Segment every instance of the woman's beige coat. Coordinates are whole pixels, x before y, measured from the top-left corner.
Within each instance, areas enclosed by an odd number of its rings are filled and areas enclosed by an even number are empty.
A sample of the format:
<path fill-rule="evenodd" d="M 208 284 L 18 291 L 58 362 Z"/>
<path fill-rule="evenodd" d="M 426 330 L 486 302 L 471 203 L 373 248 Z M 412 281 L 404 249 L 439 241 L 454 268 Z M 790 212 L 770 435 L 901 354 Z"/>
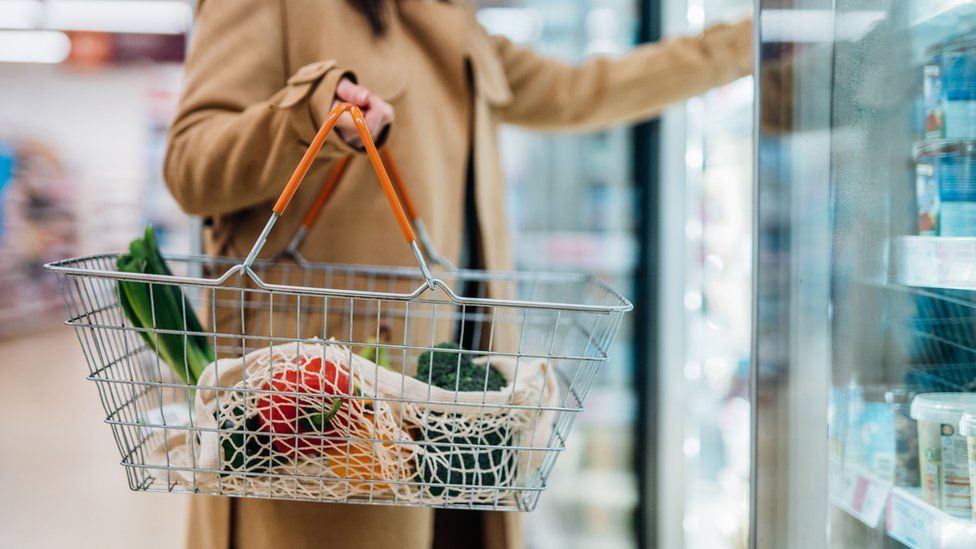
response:
<path fill-rule="evenodd" d="M 505 185 L 495 133 L 502 122 L 543 130 L 588 130 L 648 118 L 672 103 L 749 73 L 751 65 L 751 25 L 716 26 L 697 37 L 676 38 L 640 47 L 622 58 L 593 58 L 578 67 L 538 55 L 530 49 L 486 33 L 476 22 L 473 8 L 465 0 L 389 0 L 386 33 L 378 38 L 348 0 L 200 0 L 179 111 L 171 130 L 164 175 L 171 191 L 186 212 L 208 217 L 207 253 L 243 257 L 269 216 L 271 206 L 331 105 L 339 77 L 347 74 L 394 105 L 396 119 L 386 139 L 439 251 L 456 262 L 460 253 L 467 162 L 472 162 L 484 265 L 494 271 L 513 267 L 505 206 Z M 194 497 L 189 546 L 220 548 L 322 547 L 411 549 L 431 546 L 433 513 L 423 509 L 298 503 Z M 303 252 L 311 261 L 408 265 L 414 262 L 364 157 L 333 135 L 269 240 L 263 255 L 278 253 L 292 237 L 332 164 L 343 155 L 356 154 L 343 181 L 310 234 Z M 515 514 L 485 513 L 485 542 L 488 547 L 518 547 L 520 538 Z"/>

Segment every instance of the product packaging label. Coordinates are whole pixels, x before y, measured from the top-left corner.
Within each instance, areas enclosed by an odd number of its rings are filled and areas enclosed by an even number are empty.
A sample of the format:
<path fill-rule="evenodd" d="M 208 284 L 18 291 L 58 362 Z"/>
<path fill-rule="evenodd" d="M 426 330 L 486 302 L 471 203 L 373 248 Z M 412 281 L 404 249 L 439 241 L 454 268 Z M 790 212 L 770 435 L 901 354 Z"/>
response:
<path fill-rule="evenodd" d="M 972 506 L 972 501 L 976 496 L 973 492 L 972 487 L 976 486 L 976 437 L 968 437 L 967 440 L 969 474 L 970 481 L 971 503 Z M 973 505 L 972 509 L 973 515 L 973 519 L 976 520 L 976 505 Z"/>
<path fill-rule="evenodd" d="M 947 102 L 956 101 L 976 100 L 976 48 L 960 49 L 947 48 L 941 57 L 941 71 L 943 92 Z"/>
<path fill-rule="evenodd" d="M 918 163 L 916 167 L 916 193 L 918 208 L 918 229 L 920 235 L 938 235 L 939 207 L 939 194 L 938 183 L 934 176 L 934 169 L 932 165 L 927 163 Z"/>
<path fill-rule="evenodd" d="M 969 479 L 969 464 L 967 440 L 957 433 L 956 425 L 948 424 L 941 424 L 941 499 L 940 508 L 948 514 L 958 517 L 969 518 L 972 512 L 971 497 Z"/>
<path fill-rule="evenodd" d="M 940 201 L 944 203 L 950 201 L 976 202 L 976 169 L 972 169 L 973 158 L 959 154 L 944 154 L 938 158 L 938 164 L 936 176 L 939 184 Z"/>
<path fill-rule="evenodd" d="M 957 100 L 953 101 L 946 101 L 942 108 L 943 112 L 941 114 L 944 118 L 944 127 L 942 131 L 946 139 L 973 139 L 976 135 L 976 100 Z"/>
<path fill-rule="evenodd" d="M 940 204 L 939 225 L 939 234 L 942 236 L 952 236 L 956 237 L 967 236 L 976 236 L 976 202 L 944 202 Z"/>
<path fill-rule="evenodd" d="M 943 130 L 942 96 L 941 75 L 939 66 L 933 63 L 925 66 L 923 70 L 923 97 L 925 113 L 925 137 L 937 139 L 944 137 Z"/>
<path fill-rule="evenodd" d="M 921 478 L 922 495 L 924 500 L 931 505 L 938 507 L 940 499 L 940 459 L 941 445 L 939 425 L 925 421 L 918 421 L 919 445 L 919 458 Z"/>

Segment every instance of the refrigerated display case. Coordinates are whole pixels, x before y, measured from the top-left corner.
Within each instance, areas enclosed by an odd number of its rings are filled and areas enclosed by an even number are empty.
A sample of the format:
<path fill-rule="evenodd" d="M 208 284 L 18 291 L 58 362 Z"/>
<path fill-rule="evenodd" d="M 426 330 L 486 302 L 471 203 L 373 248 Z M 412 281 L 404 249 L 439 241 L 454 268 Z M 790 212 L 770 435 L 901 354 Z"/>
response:
<path fill-rule="evenodd" d="M 976 527 L 971 510 L 970 460 L 959 425 L 963 411 L 976 405 L 976 172 L 971 165 L 976 116 L 976 9 L 972 1 L 760 0 L 757 134 L 756 138 L 757 194 L 753 366 L 753 426 L 752 545 L 761 548 L 976 547 Z"/>

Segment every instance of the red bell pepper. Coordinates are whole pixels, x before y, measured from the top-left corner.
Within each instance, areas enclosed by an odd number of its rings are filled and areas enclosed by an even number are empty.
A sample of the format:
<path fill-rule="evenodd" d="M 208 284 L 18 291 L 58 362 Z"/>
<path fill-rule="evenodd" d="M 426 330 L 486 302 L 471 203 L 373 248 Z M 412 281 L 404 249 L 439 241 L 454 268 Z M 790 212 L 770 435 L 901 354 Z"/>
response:
<path fill-rule="evenodd" d="M 315 357 L 302 360 L 297 367 L 280 370 L 274 373 L 270 382 L 264 389 L 275 392 L 260 396 L 258 407 L 258 413 L 262 421 L 262 430 L 279 436 L 271 437 L 275 450 L 288 455 L 296 450 L 304 454 L 314 454 L 320 452 L 325 445 L 336 442 L 325 440 L 321 435 L 336 437 L 343 435 L 341 427 L 347 424 L 348 413 L 339 413 L 345 403 L 343 398 L 329 398 L 323 395 L 342 395 L 348 397 L 354 394 L 349 374 L 335 363 Z M 285 393 L 309 393 L 308 397 Z"/>

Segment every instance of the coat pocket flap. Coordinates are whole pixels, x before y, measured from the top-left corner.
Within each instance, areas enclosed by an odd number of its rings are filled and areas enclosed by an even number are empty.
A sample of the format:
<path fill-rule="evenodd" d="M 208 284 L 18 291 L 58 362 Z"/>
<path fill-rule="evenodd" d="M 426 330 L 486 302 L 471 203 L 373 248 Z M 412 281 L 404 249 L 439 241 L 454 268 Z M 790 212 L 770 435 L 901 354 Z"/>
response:
<path fill-rule="evenodd" d="M 337 63 L 335 60 L 327 60 L 308 64 L 302 67 L 286 81 L 290 85 L 295 85 L 311 83 L 320 79 L 328 71 L 336 67 Z"/>
<path fill-rule="evenodd" d="M 337 67 L 337 62 L 333 60 L 312 63 L 302 67 L 288 79 L 287 85 L 273 104 L 273 108 L 284 109 L 291 108 L 307 97 L 315 85 L 323 78 L 325 74 Z"/>

